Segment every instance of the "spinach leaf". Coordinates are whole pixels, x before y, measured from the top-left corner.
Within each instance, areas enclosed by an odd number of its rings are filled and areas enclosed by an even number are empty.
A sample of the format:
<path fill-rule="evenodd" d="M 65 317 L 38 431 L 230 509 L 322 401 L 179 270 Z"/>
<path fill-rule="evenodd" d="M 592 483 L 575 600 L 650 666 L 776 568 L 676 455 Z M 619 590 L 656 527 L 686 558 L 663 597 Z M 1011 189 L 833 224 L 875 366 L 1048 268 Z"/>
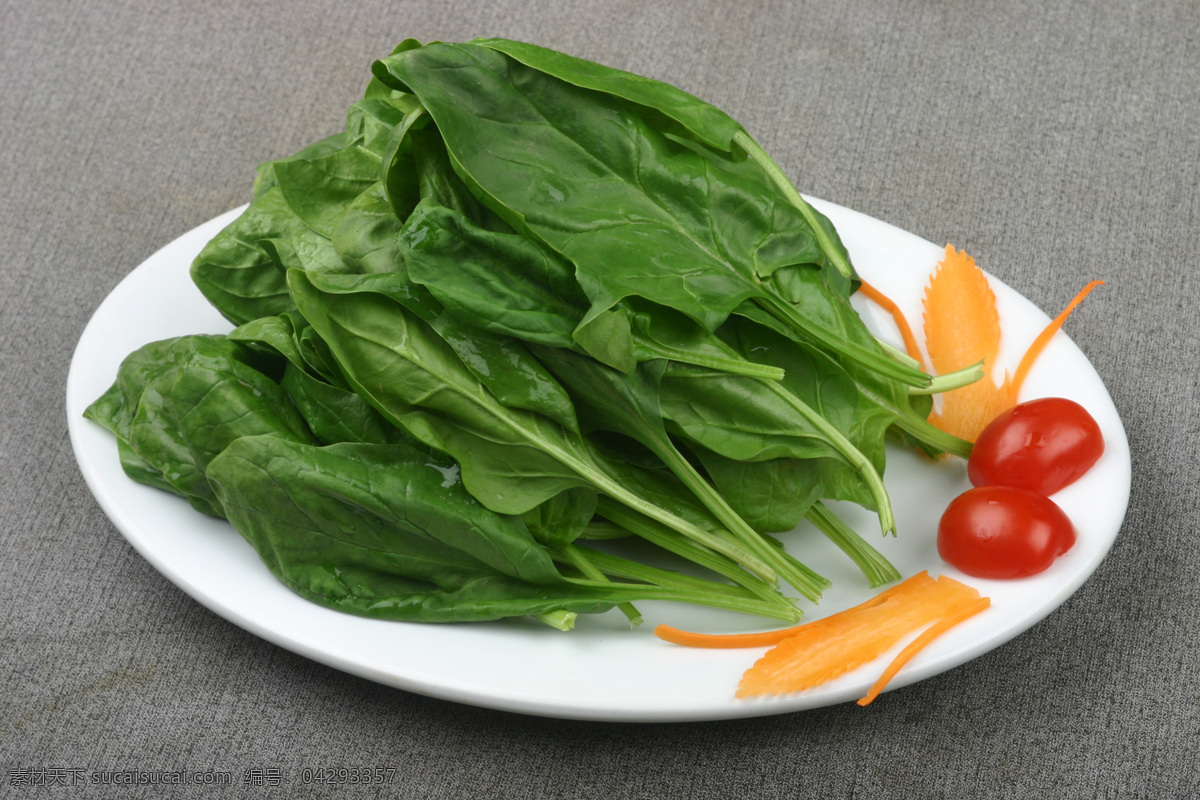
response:
<path fill-rule="evenodd" d="M 340 258 L 353 272 L 376 273 L 399 271 L 404 270 L 404 259 L 399 247 L 398 236 L 401 226 L 386 195 L 383 183 L 379 180 L 347 205 L 334 228 L 331 243 Z"/>
<path fill-rule="evenodd" d="M 288 157 L 262 163 L 256 167 L 256 175 L 252 188 L 252 197 L 257 198 L 271 188 L 278 185 L 275 174 L 275 167 L 280 163 L 293 159 L 310 159 L 329 154 L 342 149 L 352 142 L 346 131 L 342 131 L 319 140 Z"/>
<path fill-rule="evenodd" d="M 394 93 L 389 90 L 379 95 L 366 94 L 362 100 L 352 105 L 348 111 L 345 138 L 348 144 L 354 144 L 382 158 L 395 128 L 403 123 L 404 118 L 419 106 L 417 99 L 410 94 Z"/>
<path fill-rule="evenodd" d="M 734 135 L 743 128 L 739 124 L 719 109 L 669 84 L 527 43 L 495 38 L 479 38 L 471 43 L 499 51 L 532 68 L 584 88 L 619 97 L 641 106 L 643 114 L 661 114 L 663 118 L 655 120 L 657 129 L 671 131 L 667 119 L 679 127 L 678 133 L 686 133 L 719 150 L 731 151 Z"/>
<path fill-rule="evenodd" d="M 305 334 L 312 330 L 297 312 L 272 317 L 266 317 L 240 326 L 228 335 L 231 340 L 255 343 L 274 350 L 287 359 L 279 382 L 318 441 L 323 444 L 348 442 L 367 443 L 417 443 L 400 429 L 389 423 L 362 398 L 345 387 L 344 381 L 334 384 L 321 377 L 321 372 L 312 367 L 315 340 L 315 333 L 308 337 L 309 347 L 302 346 L 295 328 L 300 327 Z"/>
<path fill-rule="evenodd" d="M 739 303 L 750 299 L 827 346 L 897 379 L 925 385 L 929 376 L 895 361 L 880 348 L 845 340 L 795 311 L 763 281 L 783 266 L 808 265 L 820 271 L 826 258 L 817 233 L 798 206 L 782 195 L 758 161 L 736 158 L 653 127 L 662 115 L 646 120 L 636 107 L 613 95 L 596 92 L 536 70 L 482 45 L 436 43 L 398 53 L 376 64 L 376 77 L 415 94 L 434 120 L 461 175 L 481 199 L 520 232 L 535 236 L 575 263 L 578 280 L 592 302 L 585 323 L 626 297 L 638 295 L 681 310 L 712 332 Z"/>
<path fill-rule="evenodd" d="M 379 181 L 382 169 L 380 156 L 363 147 L 350 146 L 341 150 L 311 159 L 293 159 L 276 163 L 275 172 L 282 198 L 295 215 L 314 231 L 329 240 L 337 223 L 347 206 L 366 190 Z"/>
<path fill-rule="evenodd" d="M 531 536 L 520 518 L 491 513 L 471 497 L 456 479 L 453 462 L 433 460 L 428 452 L 399 445 L 335 445 L 317 448 L 272 437 L 246 437 L 235 442 L 209 466 L 209 476 L 230 519 L 280 581 L 303 597 L 342 611 L 385 619 L 445 622 L 484 620 L 561 610 L 597 613 L 628 597 L 628 591 L 573 585 L 559 574 L 546 550 Z"/>
<path fill-rule="evenodd" d="M 575 267 L 556 252 L 510 230 L 489 230 L 478 226 L 461 213 L 424 199 L 409 217 L 400 233 L 400 244 L 410 277 L 422 284 L 452 313 L 474 326 L 533 342 L 563 348 L 580 348 L 598 360 L 621 371 L 630 373 L 638 362 L 666 358 L 736 373 L 778 378 L 782 373 L 734 356 L 685 315 L 647 301 L 623 301 L 585 322 L 589 301 L 575 278 Z"/>
<path fill-rule="evenodd" d="M 669 136 L 695 140 L 738 159 L 739 150 L 757 162 L 777 188 L 800 211 L 814 231 L 821 249 L 837 269 L 823 271 L 830 280 L 848 289 L 857 281 L 847 252 L 831 222 L 803 199 L 770 158 L 739 124 L 722 111 L 671 85 L 526 43 L 490 38 L 471 42 L 495 49 L 532 68 L 578 86 L 619 98 L 637 106 L 637 113 L 656 129 Z"/>
<path fill-rule="evenodd" d="M 352 443 L 390 444 L 402 442 L 417 445 L 416 441 L 405 432 L 390 423 L 357 394 L 322 381 L 289 363 L 279 384 L 286 390 L 295 406 L 318 441 L 323 444 Z"/>
<path fill-rule="evenodd" d="M 572 347 L 572 335 L 588 302 L 575 279 L 572 265 L 554 252 L 517 233 L 486 230 L 472 223 L 465 215 L 434 201 L 422 200 L 399 232 L 399 241 L 410 277 L 427 288 L 451 313 L 473 320 L 478 327 L 533 342 L 562 347 Z"/>
<path fill-rule="evenodd" d="M 274 371 L 277 365 L 264 363 L 263 357 L 246 346 L 222 336 L 196 335 L 150 343 L 131 354 L 122 362 L 114 387 L 87 410 L 86 416 L 107 420 L 106 425 L 118 435 L 130 478 L 179 494 L 204 513 L 220 516 L 224 513 L 205 477 L 206 466 L 229 444 L 242 436 L 268 434 L 303 442 L 313 442 L 312 435 L 285 392 L 263 369 Z"/>
<path fill-rule="evenodd" d="M 522 515 L 523 519 L 534 538 L 554 549 L 560 549 L 572 543 L 584 532 L 594 516 L 597 503 L 597 493 L 592 489 L 576 488 L 564 491 Z"/>
<path fill-rule="evenodd" d="M 320 279 L 321 291 L 346 296 L 364 292 L 379 293 L 395 301 L 428 324 L 455 353 L 467 369 L 505 406 L 530 411 L 547 417 L 569 429 L 577 429 L 577 422 L 568 396 L 520 341 L 474 328 L 443 312 L 435 298 L 420 285 L 412 283 L 404 272 L 357 276 L 326 276 Z"/>
<path fill-rule="evenodd" d="M 633 600 L 650 599 L 699 603 L 780 618 L 791 618 L 778 604 L 693 582 L 674 585 L 583 580 L 565 576 L 557 569 L 549 551 L 531 535 L 522 518 L 491 513 L 462 488 L 450 461 L 440 462 L 425 451 L 401 445 L 341 444 L 318 448 L 269 436 L 248 436 L 235 441 L 209 465 L 208 475 L 232 524 L 255 549 L 269 570 L 285 585 L 303 597 L 337 610 L 380 619 L 428 622 L 484 621 L 523 615 L 597 613 Z"/>
<path fill-rule="evenodd" d="M 289 240 L 292 228 L 303 224 L 287 208 L 278 187 L 272 187 L 256 198 L 242 214 L 206 244 L 191 265 L 191 275 L 193 282 L 210 303 L 228 319 L 237 324 L 265 316 L 273 316 L 293 307 L 282 272 L 274 253 L 264 249 L 260 243 L 266 240 Z"/>
<path fill-rule="evenodd" d="M 354 389 L 389 419 L 424 442 L 451 455 L 461 465 L 465 485 L 484 505 L 499 513 L 522 514 L 569 488 L 584 486 L 598 490 L 731 557 L 755 572 L 773 574 L 757 557 L 653 505 L 605 472 L 581 436 L 543 415 L 501 404 L 451 347 L 429 325 L 387 295 L 369 291 L 342 293 L 331 290 L 331 281 L 340 277 L 291 272 L 288 280 L 298 307 L 332 350 Z"/>
<path fill-rule="evenodd" d="M 288 268 L 297 268 L 322 272 L 346 272 L 352 268 L 343 262 L 329 239 L 315 231 L 293 212 L 279 187 L 273 187 L 254 200 L 244 212 L 206 244 L 191 265 L 191 275 L 193 282 L 210 303 L 228 319 L 237 324 L 294 310 L 283 276 Z"/>
<path fill-rule="evenodd" d="M 822 496 L 824 484 L 818 469 L 824 459 L 778 458 L 762 461 L 739 461 L 727 458 L 697 446 L 692 446 L 693 451 L 718 490 L 727 499 L 734 510 L 756 529 L 765 533 L 787 532 L 797 527 L 814 503 Z"/>

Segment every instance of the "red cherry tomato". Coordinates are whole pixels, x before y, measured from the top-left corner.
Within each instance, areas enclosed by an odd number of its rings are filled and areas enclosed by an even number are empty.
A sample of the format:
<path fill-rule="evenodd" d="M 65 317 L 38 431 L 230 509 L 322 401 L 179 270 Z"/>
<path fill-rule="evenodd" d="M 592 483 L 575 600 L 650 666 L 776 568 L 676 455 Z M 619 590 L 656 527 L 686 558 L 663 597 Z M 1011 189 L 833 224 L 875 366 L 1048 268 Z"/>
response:
<path fill-rule="evenodd" d="M 1074 528 L 1068 517 L 1054 502 L 1043 496 L 1023 489 L 1000 486 L 988 486 L 968 490 L 949 504 L 940 521 L 937 536 L 938 552 L 944 560 L 968 575 L 989 579 L 1021 578 L 1038 573 L 1049 567 L 1058 556 L 1070 549 L 1076 539 Z"/>
<path fill-rule="evenodd" d="M 1081 405 L 1065 398 L 1049 397 L 1021 403 L 996 418 L 979 435 L 968 462 L 968 475 L 973 486 L 1001 485 L 1022 488 L 1048 496 L 1074 482 L 1094 465 L 1104 451 L 1104 441 L 1098 424 Z"/>

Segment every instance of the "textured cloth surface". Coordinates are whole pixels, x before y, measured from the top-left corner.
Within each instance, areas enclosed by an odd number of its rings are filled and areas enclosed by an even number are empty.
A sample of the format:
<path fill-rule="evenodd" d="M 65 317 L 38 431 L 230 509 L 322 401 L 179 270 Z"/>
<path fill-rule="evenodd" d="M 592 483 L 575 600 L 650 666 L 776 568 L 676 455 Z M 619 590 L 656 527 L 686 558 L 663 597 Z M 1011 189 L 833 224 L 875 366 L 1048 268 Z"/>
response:
<path fill-rule="evenodd" d="M 986 798 L 1180 798 L 1200 796 L 1200 511 L 1200 314 L 1200 6 L 1188 0 L 1161 2 L 740 2 L 241 2 L 3 0 L 0 11 L 0 354 L 0 797 L 67 796 L 64 789 L 13 786 L 25 770 L 224 770 L 236 785 L 209 789 L 86 786 L 72 797 L 375 797 L 374 787 L 300 787 L 302 767 L 389 767 L 398 775 L 385 795 L 408 798 Z M 165 242 L 247 199 L 253 167 L 338 130 L 372 63 L 404 38 L 461 40 L 481 35 L 522 39 L 669 81 L 727 110 L 754 134 L 804 192 L 853 208 L 938 243 L 952 242 L 1049 313 L 1093 277 L 1109 282 L 1072 317 L 1068 330 L 1104 379 L 1128 429 L 1134 476 L 1129 514 L 1111 555 L 1069 601 L 1030 631 L 959 668 L 895 692 L 865 710 L 852 704 L 769 718 L 693 724 L 600 724 L 525 717 L 421 697 L 341 673 L 258 639 L 198 605 L 142 559 L 107 520 L 78 473 L 67 434 L 63 398 L 71 352 L 92 312 L 119 281 Z"/>

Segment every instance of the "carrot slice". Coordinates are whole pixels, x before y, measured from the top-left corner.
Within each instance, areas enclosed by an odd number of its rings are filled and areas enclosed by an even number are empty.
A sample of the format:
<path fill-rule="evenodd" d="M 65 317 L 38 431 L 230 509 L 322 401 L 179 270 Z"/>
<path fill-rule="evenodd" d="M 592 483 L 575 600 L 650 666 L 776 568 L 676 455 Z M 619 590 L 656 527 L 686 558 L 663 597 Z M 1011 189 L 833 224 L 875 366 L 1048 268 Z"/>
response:
<path fill-rule="evenodd" d="M 917 341 L 904 313 L 894 301 L 865 280 L 861 280 L 860 289 L 862 294 L 888 313 L 892 318 L 900 334 L 908 355 L 919 363 L 923 363 L 922 355 Z"/>
<path fill-rule="evenodd" d="M 985 370 L 989 369 L 999 350 L 1001 332 L 994 294 L 983 271 L 977 267 L 973 258 L 947 244 L 944 258 L 931 279 L 924 296 L 924 325 L 927 348 L 934 369 L 941 375 L 968 367 L 983 360 Z"/>
<path fill-rule="evenodd" d="M 1008 378 L 998 387 L 989 376 L 999 351 L 1001 330 L 994 295 L 987 278 L 971 256 L 947 244 L 944 259 L 939 265 L 926 290 L 923 304 L 926 347 L 935 371 L 944 374 L 968 367 L 982 361 L 985 377 L 976 383 L 943 394 L 941 411 L 930 415 L 930 422 L 938 428 L 973 442 L 985 426 L 1000 413 L 1015 405 L 1015 396 Z"/>
<path fill-rule="evenodd" d="M 738 697 L 785 694 L 815 687 L 876 659 L 907 635 L 920 628 L 960 614 L 967 607 L 976 605 L 981 597 L 975 589 L 948 578 L 935 581 L 925 571 L 899 584 L 883 602 L 863 605 L 838 613 L 800 628 L 799 632 L 780 642 L 744 673 L 736 693 Z M 936 638 L 935 634 L 909 650 L 888 678 L 923 647 Z"/>
<path fill-rule="evenodd" d="M 685 631 L 661 624 L 653 632 L 663 640 L 686 646 L 706 648 L 736 648 L 776 645 L 744 673 L 736 693 L 738 697 L 789 693 L 817 686 L 876 659 L 907 635 L 924 626 L 930 626 L 897 655 L 859 704 L 868 705 L 917 653 L 948 630 L 991 605 L 975 589 L 946 576 L 934 579 L 924 570 L 856 606 L 815 621 L 780 630 L 743 634 L 705 634 Z"/>

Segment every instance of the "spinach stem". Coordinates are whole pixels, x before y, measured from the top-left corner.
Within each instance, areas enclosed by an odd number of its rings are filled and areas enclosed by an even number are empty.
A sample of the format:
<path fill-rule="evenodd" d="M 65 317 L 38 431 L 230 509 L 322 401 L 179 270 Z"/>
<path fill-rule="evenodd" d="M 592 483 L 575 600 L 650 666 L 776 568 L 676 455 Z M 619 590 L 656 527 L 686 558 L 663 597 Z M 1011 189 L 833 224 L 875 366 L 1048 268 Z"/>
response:
<path fill-rule="evenodd" d="M 552 627 L 562 631 L 571 631 L 574 627 L 578 613 L 560 609 L 555 610 L 532 615 L 536 619 Z"/>
<path fill-rule="evenodd" d="M 825 505 L 818 500 L 806 514 L 806 518 L 819 530 L 853 560 L 866 577 L 871 588 L 876 588 L 885 584 L 900 580 L 901 576 L 897 569 L 881 554 Z"/>
<path fill-rule="evenodd" d="M 891 343 L 886 340 L 876 336 L 875 341 L 896 360 L 917 369 L 923 368 L 921 362 L 911 356 L 904 350 Z"/>
<path fill-rule="evenodd" d="M 880 476 L 868 458 L 839 431 L 819 414 L 793 394 L 782 387 L 768 382 L 767 386 L 817 428 L 860 475 L 866 484 L 875 502 L 881 528 L 885 534 L 895 534 L 896 528 L 894 516 L 887 491 Z"/>
<path fill-rule="evenodd" d="M 710 592 L 702 592 L 678 587 L 590 580 L 585 578 L 567 578 L 572 584 L 593 588 L 635 591 L 646 600 L 671 601 L 703 605 L 735 611 L 754 614 L 780 620 L 798 621 L 801 615 L 800 610 L 794 607 L 785 608 L 773 603 L 767 603 L 757 599 Z"/>
<path fill-rule="evenodd" d="M 587 525 L 584 531 L 580 534 L 579 538 L 589 540 L 612 540 L 628 538 L 634 534 L 630 531 L 612 522 L 593 518 Z"/>
<path fill-rule="evenodd" d="M 653 519 L 663 523 L 701 544 L 730 558 L 752 572 L 767 580 L 775 580 L 778 574 L 759 557 L 748 552 L 734 543 L 704 530 L 638 496 L 617 482 L 594 469 L 593 484 L 604 493 Z M 563 462 L 572 467 L 571 462 Z M 589 476 L 588 472 L 580 473 Z"/>
<path fill-rule="evenodd" d="M 757 596 L 744 587 L 723 583 L 689 575 L 673 570 L 656 567 L 599 550 L 572 544 L 568 546 L 587 553 L 587 559 L 607 576 L 666 586 L 716 592 L 741 597 L 753 597 Z"/>
<path fill-rule="evenodd" d="M 800 593 L 814 602 L 819 600 L 824 589 L 830 585 L 829 581 L 802 564 L 784 551 L 767 543 L 694 468 L 674 447 L 655 448 L 668 466 L 717 518 L 727 528 L 753 553 L 769 564 Z"/>
<path fill-rule="evenodd" d="M 770 365 L 762 364 L 738 357 L 722 358 L 718 356 L 703 354 L 671 347 L 655 343 L 653 349 L 658 356 L 699 367 L 736 375 L 769 380 L 781 380 L 784 376 L 784 370 Z"/>
<path fill-rule="evenodd" d="M 774 585 L 747 571 L 734 561 L 691 540 L 659 522 L 636 512 L 621 504 L 603 496 L 598 499 L 597 513 L 610 521 L 655 545 L 726 578 L 763 600 L 780 605 L 794 608 L 790 600 L 778 592 Z"/>
<path fill-rule="evenodd" d="M 899 416 L 893 423 L 896 427 L 920 441 L 940 451 L 949 453 L 968 460 L 974 447 L 972 443 L 940 429 L 913 413 Z"/>
<path fill-rule="evenodd" d="M 794 330 L 812 338 L 821 346 L 844 356 L 881 375 L 909 386 L 923 387 L 929 384 L 931 377 L 920 369 L 893 358 L 884 350 L 874 350 L 836 336 L 805 318 L 792 304 L 768 292 L 764 292 L 755 301 L 768 313 Z"/>
<path fill-rule="evenodd" d="M 597 581 L 608 581 L 607 576 L 599 569 L 593 563 L 582 549 L 570 544 L 568 544 L 561 548 L 561 552 L 568 562 L 577 569 L 586 578 Z M 641 624 L 643 619 L 640 613 L 631 602 L 622 602 L 617 605 L 618 609 L 623 613 L 632 625 L 637 626 Z"/>
<path fill-rule="evenodd" d="M 909 395 L 929 395 L 948 391 L 972 384 L 984 377 L 983 361 L 956 371 L 935 376 L 927 387 L 919 388 L 910 386 Z"/>

